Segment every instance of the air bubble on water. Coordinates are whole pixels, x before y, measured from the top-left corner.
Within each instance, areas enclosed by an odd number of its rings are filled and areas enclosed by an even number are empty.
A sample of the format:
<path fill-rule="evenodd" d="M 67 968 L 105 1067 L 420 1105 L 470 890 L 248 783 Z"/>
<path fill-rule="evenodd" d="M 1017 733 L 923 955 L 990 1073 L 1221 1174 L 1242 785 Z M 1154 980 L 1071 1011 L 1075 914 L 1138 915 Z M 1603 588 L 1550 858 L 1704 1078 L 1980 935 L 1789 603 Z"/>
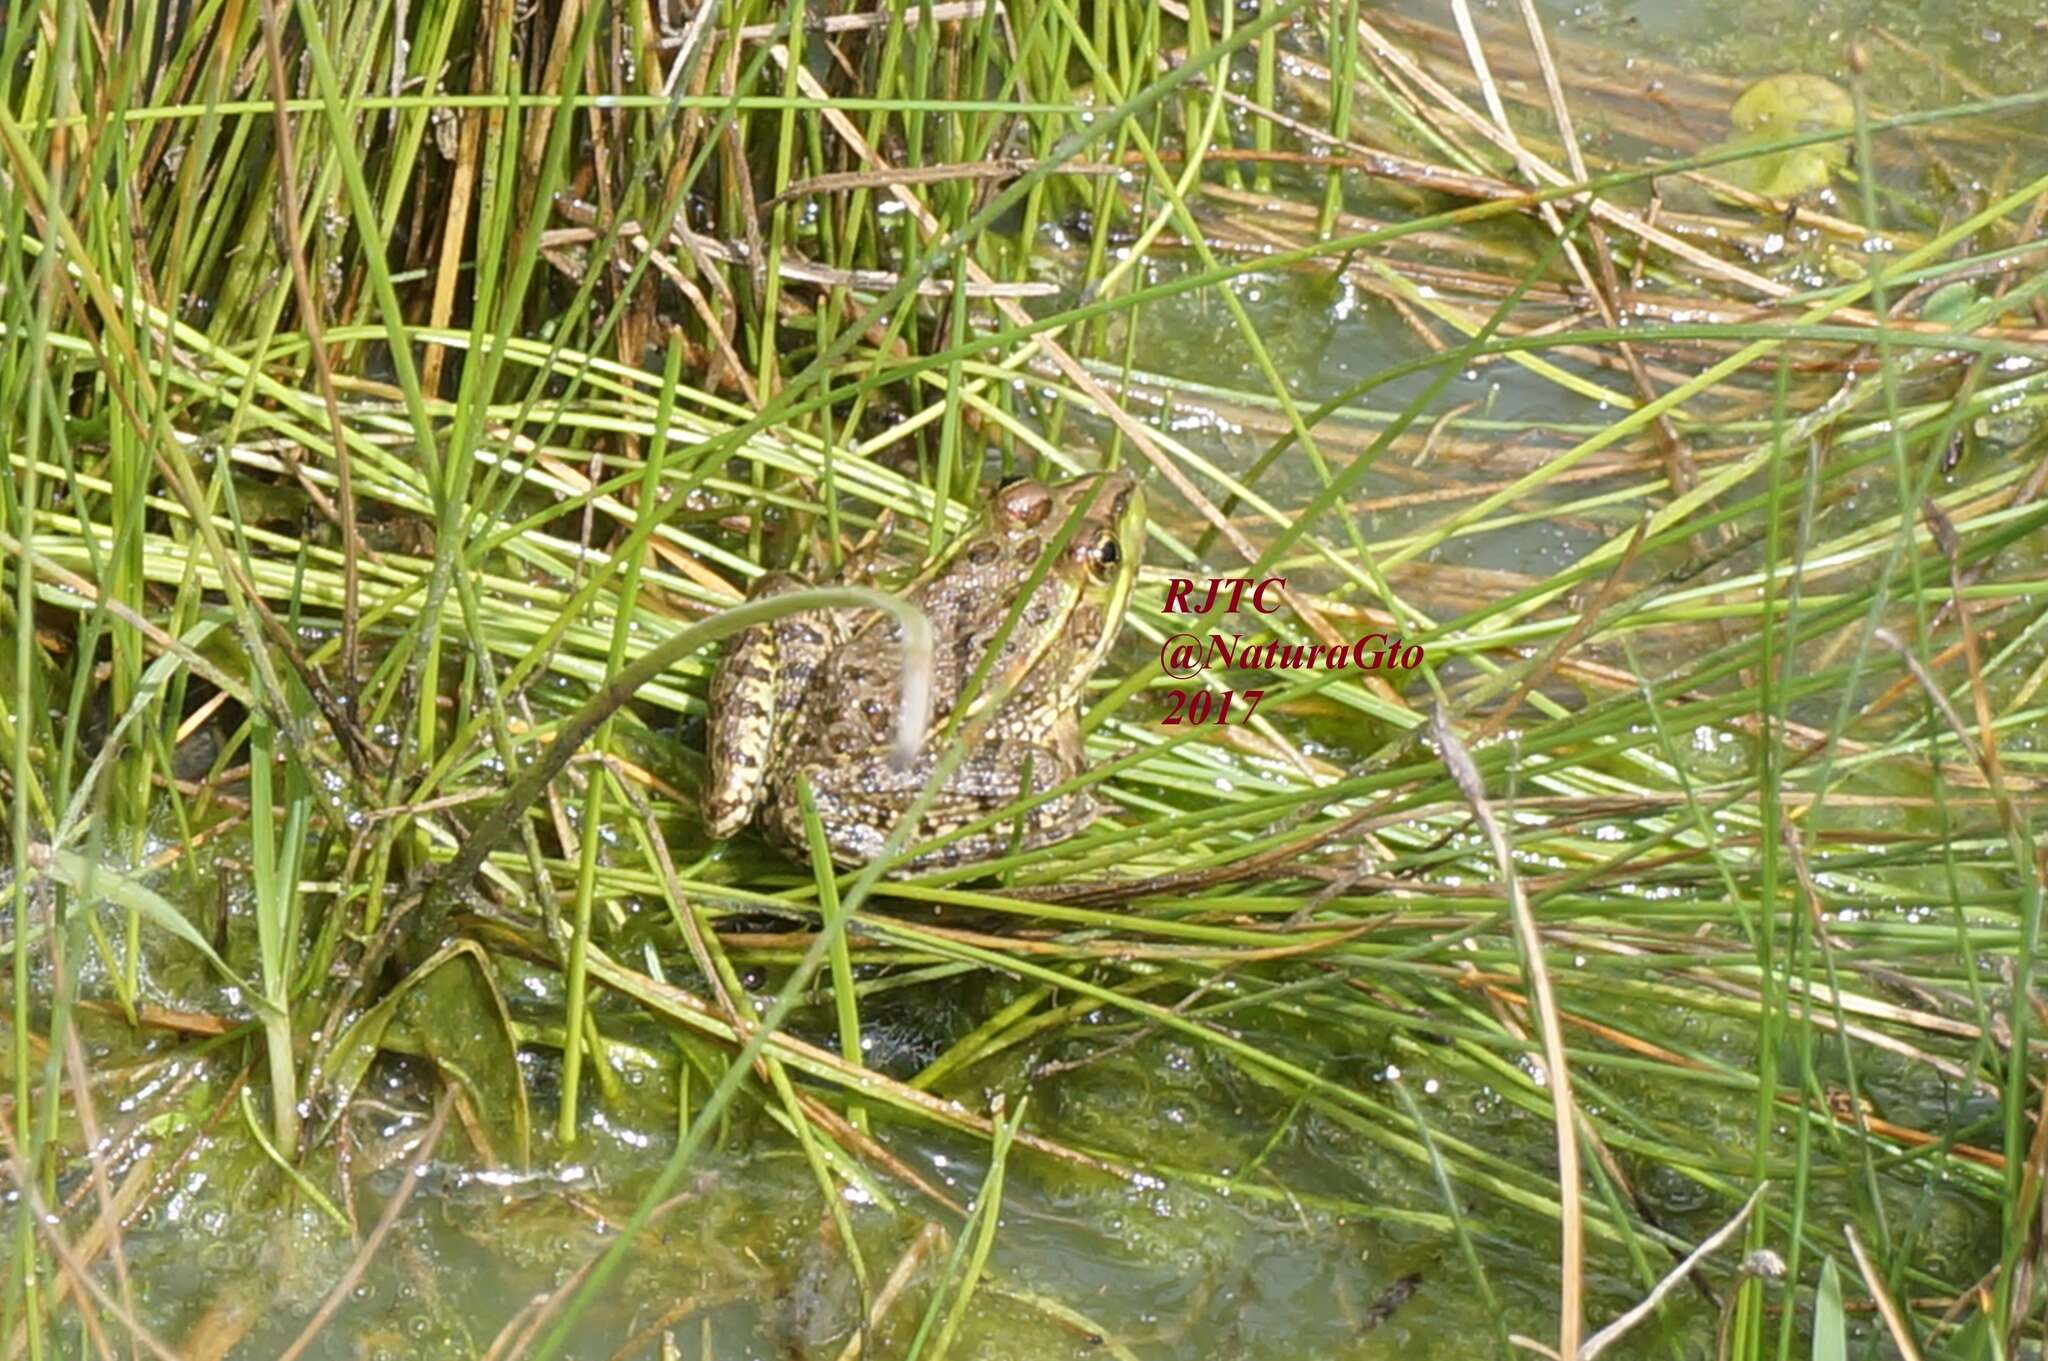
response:
<path fill-rule="evenodd" d="M 1347 278 L 1341 286 L 1338 299 L 1330 309 L 1332 318 L 1340 322 L 1346 320 L 1356 311 L 1358 304 L 1358 294 L 1356 289 Z"/>
<path fill-rule="evenodd" d="M 644 1149 L 652 1146 L 652 1139 L 644 1132 L 625 1126 L 614 1125 L 602 1112 L 593 1113 L 592 1122 L 596 1127 L 609 1133 L 627 1146 L 638 1149 Z"/>

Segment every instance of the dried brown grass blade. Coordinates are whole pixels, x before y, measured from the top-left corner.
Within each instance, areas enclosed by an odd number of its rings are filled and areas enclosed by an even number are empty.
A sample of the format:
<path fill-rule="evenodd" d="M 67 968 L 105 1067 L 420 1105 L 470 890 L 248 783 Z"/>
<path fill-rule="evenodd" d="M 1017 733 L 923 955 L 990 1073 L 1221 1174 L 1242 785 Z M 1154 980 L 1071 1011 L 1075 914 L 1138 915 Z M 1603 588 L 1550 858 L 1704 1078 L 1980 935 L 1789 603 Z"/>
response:
<path fill-rule="evenodd" d="M 1432 709 L 1431 726 L 1445 767 L 1469 805 L 1491 849 L 1505 889 L 1538 1022 L 1544 1065 L 1553 1100 L 1558 1166 L 1561 1243 L 1560 1262 L 1561 1284 L 1558 1355 L 1577 1357 L 1583 1323 L 1584 1271 L 1583 1213 L 1576 1132 L 1577 1120 L 1558 1011 L 1533 914 L 1515 872 L 1507 836 L 1487 797 L 1483 779 L 1473 759 L 1451 727 L 1441 705 Z"/>
<path fill-rule="evenodd" d="M 1591 1361 L 1649 1316 L 1675 1288 L 1690 1276 L 1702 1260 L 1722 1247 L 1746 1222 L 1771 1183 L 1766 1181 L 1759 1184 L 1741 1209 L 1664 1276 L 1642 1300 L 1586 1341 L 1578 1354 L 1580 1361 Z"/>
<path fill-rule="evenodd" d="M 279 1356 L 278 1361 L 297 1361 L 350 1297 L 414 1193 L 422 1170 L 436 1147 L 444 1129 L 452 1102 L 453 1086 L 444 1086 L 417 1152 L 408 1156 L 405 1174 L 357 1254 L 293 1343 Z"/>
<path fill-rule="evenodd" d="M 14 1142 L 9 1122 L 0 1121 L 0 1138 L 19 1193 L 27 1199 L 33 1220 L 55 1257 L 64 1276 L 81 1297 L 80 1313 L 103 1356 L 107 1348 L 98 1321 L 91 1310 L 84 1308 L 82 1297 L 89 1294 L 108 1314 L 118 1319 L 142 1347 L 161 1361 L 182 1361 L 144 1323 L 123 1309 L 94 1277 L 89 1267 L 59 1231 L 57 1218 L 38 1193 L 36 1181 Z"/>
<path fill-rule="evenodd" d="M 1844 1224 L 1844 1233 L 1862 1278 L 1874 1301 L 1894 1344 L 1905 1361 L 1923 1361 L 1913 1333 L 1897 1303 L 1886 1288 L 1881 1273 L 1869 1255 L 1854 1225 Z"/>

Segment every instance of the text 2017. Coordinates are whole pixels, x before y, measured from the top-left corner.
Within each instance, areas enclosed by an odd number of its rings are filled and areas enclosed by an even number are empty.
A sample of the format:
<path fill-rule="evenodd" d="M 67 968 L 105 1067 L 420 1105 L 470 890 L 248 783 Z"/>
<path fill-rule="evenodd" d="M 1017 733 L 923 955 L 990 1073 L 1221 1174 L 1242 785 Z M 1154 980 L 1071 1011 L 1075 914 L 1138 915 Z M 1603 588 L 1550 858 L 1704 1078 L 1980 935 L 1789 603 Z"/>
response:
<path fill-rule="evenodd" d="M 1231 718 L 1233 700 L 1240 693 L 1228 690 L 1219 693 L 1204 689 L 1191 692 L 1179 689 L 1169 690 L 1169 710 L 1162 722 L 1167 725 L 1227 723 Z M 1249 721 L 1266 692 L 1261 690 L 1242 691 L 1243 703 L 1240 716 Z"/>

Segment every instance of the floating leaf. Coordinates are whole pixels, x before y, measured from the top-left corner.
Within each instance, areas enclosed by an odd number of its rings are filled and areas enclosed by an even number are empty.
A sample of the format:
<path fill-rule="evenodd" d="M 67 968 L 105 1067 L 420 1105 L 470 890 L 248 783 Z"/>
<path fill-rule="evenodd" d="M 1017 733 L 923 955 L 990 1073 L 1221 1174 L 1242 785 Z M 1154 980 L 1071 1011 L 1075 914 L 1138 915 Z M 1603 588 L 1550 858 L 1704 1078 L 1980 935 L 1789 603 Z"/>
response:
<path fill-rule="evenodd" d="M 1839 85 L 1823 77 L 1793 71 L 1755 81 L 1740 94 L 1729 110 L 1735 133 L 1722 146 L 1760 148 L 1755 159 L 1716 167 L 1711 174 L 1766 196 L 1781 199 L 1826 187 L 1834 172 L 1847 164 L 1847 146 L 1840 140 L 1775 150 L 1764 150 L 1789 138 L 1820 132 L 1845 132 L 1855 125 L 1855 107 L 1849 95 Z"/>
<path fill-rule="evenodd" d="M 1958 281 L 1943 286 L 1928 296 L 1921 309 L 1922 320 L 1947 324 L 1956 321 L 1980 302 L 1975 290 L 1968 282 Z"/>

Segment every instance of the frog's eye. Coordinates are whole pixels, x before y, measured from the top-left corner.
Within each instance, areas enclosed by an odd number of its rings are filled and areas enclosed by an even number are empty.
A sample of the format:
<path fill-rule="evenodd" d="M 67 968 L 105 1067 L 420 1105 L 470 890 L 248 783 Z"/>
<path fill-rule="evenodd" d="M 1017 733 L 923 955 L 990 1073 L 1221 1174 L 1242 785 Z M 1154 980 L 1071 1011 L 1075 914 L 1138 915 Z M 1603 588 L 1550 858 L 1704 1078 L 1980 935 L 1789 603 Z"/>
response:
<path fill-rule="evenodd" d="M 1113 534 L 1105 532 L 1091 541 L 1084 541 L 1077 545 L 1076 555 L 1082 558 L 1091 575 L 1099 581 L 1108 579 L 1122 559 L 1122 548 Z"/>
<path fill-rule="evenodd" d="M 1025 528 L 1035 527 L 1045 520 L 1052 507 L 1053 498 L 1049 489 L 1041 483 L 1028 479 L 1007 481 L 999 487 L 994 496 L 994 509 L 999 520 L 1010 527 Z"/>

